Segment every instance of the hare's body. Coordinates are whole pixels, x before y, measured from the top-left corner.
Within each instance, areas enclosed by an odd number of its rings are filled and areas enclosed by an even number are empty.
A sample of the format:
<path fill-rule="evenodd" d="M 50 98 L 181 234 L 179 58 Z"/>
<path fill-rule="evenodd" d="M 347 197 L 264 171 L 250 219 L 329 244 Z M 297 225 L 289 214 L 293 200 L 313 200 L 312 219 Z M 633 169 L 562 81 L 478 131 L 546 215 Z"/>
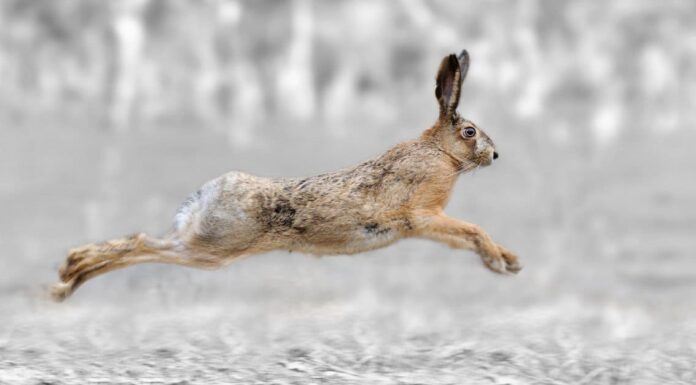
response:
<path fill-rule="evenodd" d="M 237 172 L 228 173 L 206 184 L 186 202 L 177 215 L 175 225 L 178 238 L 206 249 L 212 254 L 222 257 L 243 253 L 249 250 L 262 251 L 281 249 L 321 255 L 334 254 L 353 254 L 389 245 L 402 237 L 411 235 L 414 225 L 413 210 L 441 209 L 445 203 L 443 199 L 452 187 L 458 174 L 456 166 L 432 142 L 415 141 L 398 145 L 383 155 L 352 168 L 305 178 L 264 178 Z M 433 173 L 438 168 L 445 172 Z"/>
<path fill-rule="evenodd" d="M 58 300 L 67 297 L 81 284 L 90 278 L 121 267 L 144 262 L 160 262 L 207 268 L 219 267 L 241 256 L 276 250 L 295 251 L 319 255 L 354 254 L 387 246 L 404 237 L 422 237 L 447 243 L 456 248 L 472 249 L 480 254 L 487 267 L 496 272 L 517 272 L 520 268 L 515 255 L 495 243 L 478 226 L 449 218 L 443 212 L 453 186 L 460 174 L 472 168 L 490 164 L 497 156 L 492 141 L 472 123 L 458 117 L 455 111 L 459 96 L 459 89 L 468 67 L 468 56 L 464 51 L 458 60 L 454 54 L 444 59 L 439 72 L 436 94 L 440 103 L 440 120 L 416 140 L 399 144 L 380 156 L 351 168 L 306 178 L 264 178 L 233 171 L 207 183 L 187 200 L 177 213 L 173 231 L 161 240 L 141 234 L 73 249 L 60 272 L 62 282 L 54 288 L 53 294 Z"/>

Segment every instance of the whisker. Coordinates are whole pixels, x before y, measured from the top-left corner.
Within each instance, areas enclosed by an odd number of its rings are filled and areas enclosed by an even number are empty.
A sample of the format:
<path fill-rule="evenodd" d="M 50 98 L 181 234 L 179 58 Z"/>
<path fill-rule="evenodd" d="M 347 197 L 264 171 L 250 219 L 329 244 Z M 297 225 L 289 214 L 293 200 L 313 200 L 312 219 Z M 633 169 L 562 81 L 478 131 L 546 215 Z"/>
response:
<path fill-rule="evenodd" d="M 473 169 L 480 167 L 480 165 L 476 163 L 472 162 L 468 162 L 461 167 L 455 171 L 445 176 L 448 177 L 465 173 L 472 170 Z"/>

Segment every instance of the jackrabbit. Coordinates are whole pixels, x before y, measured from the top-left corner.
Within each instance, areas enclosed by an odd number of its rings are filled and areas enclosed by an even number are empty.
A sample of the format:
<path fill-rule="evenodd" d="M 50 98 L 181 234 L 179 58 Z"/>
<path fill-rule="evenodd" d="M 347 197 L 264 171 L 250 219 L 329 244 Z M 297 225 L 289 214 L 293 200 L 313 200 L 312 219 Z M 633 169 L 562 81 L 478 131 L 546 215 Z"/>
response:
<path fill-rule="evenodd" d="M 206 183 L 186 201 L 176 214 L 174 228 L 168 235 L 160 239 L 140 234 L 101 243 L 89 244 L 71 250 L 59 273 L 61 281 L 52 288 L 52 295 L 57 300 L 65 299 L 87 280 L 115 269 L 145 262 L 169 263 L 202 268 L 218 268 L 241 256 L 276 250 L 297 251 L 320 255 L 357 253 L 384 247 L 406 237 L 425 238 L 446 243 L 454 248 L 475 250 L 490 270 L 499 273 L 517 273 L 521 268 L 515 255 L 492 240 L 479 226 L 448 217 L 443 212 L 454 184 L 460 174 L 480 166 L 489 165 L 499 156 L 490 138 L 473 123 L 460 117 L 456 111 L 460 96 L 460 89 L 469 67 L 469 55 L 464 49 L 459 56 L 452 54 L 443 58 L 437 73 L 435 95 L 439 104 L 439 117 L 433 126 L 422 133 L 418 139 L 398 144 L 380 156 L 351 168 L 306 178 L 264 178 L 237 172 L 231 172 Z"/>

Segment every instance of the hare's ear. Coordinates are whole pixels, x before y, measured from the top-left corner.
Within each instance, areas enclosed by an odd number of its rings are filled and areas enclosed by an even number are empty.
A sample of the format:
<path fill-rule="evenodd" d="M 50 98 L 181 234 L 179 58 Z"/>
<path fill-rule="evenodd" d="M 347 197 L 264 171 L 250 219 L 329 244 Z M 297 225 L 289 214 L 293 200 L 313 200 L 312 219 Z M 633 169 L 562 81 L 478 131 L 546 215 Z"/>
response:
<path fill-rule="evenodd" d="M 463 82 L 466 78 L 468 72 L 470 60 L 468 52 L 465 50 L 461 50 L 463 51 L 459 54 L 458 59 L 460 67 L 461 75 L 461 81 Z"/>
<path fill-rule="evenodd" d="M 469 56 L 466 50 L 463 50 L 458 57 L 454 54 L 450 54 L 443 59 L 440 65 L 436 80 L 436 87 L 435 94 L 440 106 L 440 118 L 451 118 L 454 114 L 459 101 L 461 88 L 464 78 L 468 72 L 469 62 Z"/>

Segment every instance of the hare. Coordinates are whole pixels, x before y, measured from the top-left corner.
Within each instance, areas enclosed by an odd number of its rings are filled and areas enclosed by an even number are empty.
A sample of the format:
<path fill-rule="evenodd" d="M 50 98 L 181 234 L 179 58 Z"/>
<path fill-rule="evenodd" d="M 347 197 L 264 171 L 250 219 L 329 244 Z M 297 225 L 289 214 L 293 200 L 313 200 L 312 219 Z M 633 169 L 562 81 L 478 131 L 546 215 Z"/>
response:
<path fill-rule="evenodd" d="M 461 87 L 469 66 L 469 54 L 464 50 L 458 55 L 452 54 L 443 58 L 437 73 L 435 95 L 440 107 L 437 122 L 417 139 L 398 144 L 381 155 L 351 168 L 306 178 L 266 178 L 233 171 L 208 182 L 187 199 L 176 215 L 173 230 L 160 240 L 142 233 L 101 243 L 88 244 L 71 250 L 59 273 L 61 282 L 52 287 L 52 296 L 59 301 L 68 297 L 85 281 L 113 270 L 144 262 L 157 262 L 212 269 L 223 266 L 242 256 L 277 250 L 296 251 L 318 255 L 353 254 L 384 247 L 406 237 L 418 237 L 443 242 L 455 248 L 472 250 L 479 254 L 485 266 L 497 273 L 517 273 L 521 268 L 516 255 L 494 242 L 479 226 L 448 217 L 443 212 L 458 176 L 474 168 L 490 165 L 498 156 L 492 140 L 473 123 L 459 116 L 456 111 Z"/>

